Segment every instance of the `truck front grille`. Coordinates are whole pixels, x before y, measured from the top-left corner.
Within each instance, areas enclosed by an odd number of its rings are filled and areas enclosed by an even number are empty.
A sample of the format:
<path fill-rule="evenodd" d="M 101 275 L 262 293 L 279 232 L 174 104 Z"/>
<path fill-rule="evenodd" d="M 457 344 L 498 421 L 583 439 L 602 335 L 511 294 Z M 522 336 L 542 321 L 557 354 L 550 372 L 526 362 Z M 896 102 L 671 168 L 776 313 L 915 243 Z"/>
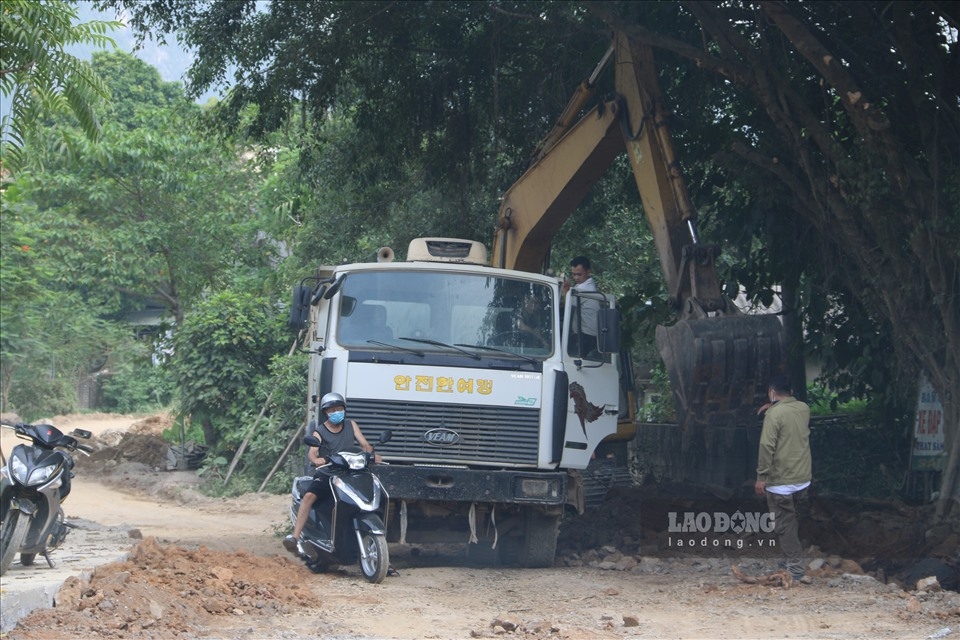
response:
<path fill-rule="evenodd" d="M 376 448 L 389 461 L 438 464 L 528 467 L 537 467 L 539 409 L 491 407 L 472 405 L 444 404 L 352 399 L 347 398 L 348 416 L 357 421 L 368 441 L 373 442 L 387 428 L 394 432 L 391 441 Z M 425 439 L 425 433 L 436 429 L 447 430 L 460 436 L 456 443 L 442 445 L 432 444 Z"/>

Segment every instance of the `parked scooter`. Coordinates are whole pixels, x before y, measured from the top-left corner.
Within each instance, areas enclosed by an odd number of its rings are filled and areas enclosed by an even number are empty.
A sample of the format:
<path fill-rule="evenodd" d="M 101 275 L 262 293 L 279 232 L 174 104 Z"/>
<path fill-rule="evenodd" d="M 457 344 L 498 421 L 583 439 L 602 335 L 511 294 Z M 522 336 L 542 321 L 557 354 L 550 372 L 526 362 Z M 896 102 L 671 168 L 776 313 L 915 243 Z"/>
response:
<path fill-rule="evenodd" d="M 301 546 L 307 566 L 314 572 L 321 572 L 331 565 L 346 565 L 358 561 L 363 574 L 370 583 L 381 583 L 389 571 L 389 554 L 386 538 L 385 516 L 389 498 L 379 480 L 369 467 L 375 460 L 375 453 L 344 451 L 330 455 L 328 463 L 318 468 L 313 476 L 302 476 L 294 479 L 292 489 L 291 521 L 295 522 L 302 497 L 314 479 L 328 478 L 331 493 L 315 503 L 301 537 Z M 320 440 L 313 436 L 306 436 L 303 441 L 307 446 L 316 447 L 322 446 Z M 382 433 L 377 443 L 384 444 L 393 434 L 388 430 Z"/>
<path fill-rule="evenodd" d="M 5 575 L 18 551 L 22 566 L 32 566 L 38 554 L 44 557 L 51 568 L 55 566 L 49 554 L 63 543 L 70 525 L 66 524 L 61 503 L 67 497 L 74 461 L 69 452 L 79 451 L 87 455 L 94 449 L 78 442 L 76 437 L 88 439 L 93 435 L 87 430 L 76 429 L 69 435 L 50 425 L 15 424 L 3 422 L 2 426 L 13 430 L 19 438 L 31 440 L 32 444 L 21 444 L 14 447 L 7 462 L 0 471 L 0 575 Z"/>

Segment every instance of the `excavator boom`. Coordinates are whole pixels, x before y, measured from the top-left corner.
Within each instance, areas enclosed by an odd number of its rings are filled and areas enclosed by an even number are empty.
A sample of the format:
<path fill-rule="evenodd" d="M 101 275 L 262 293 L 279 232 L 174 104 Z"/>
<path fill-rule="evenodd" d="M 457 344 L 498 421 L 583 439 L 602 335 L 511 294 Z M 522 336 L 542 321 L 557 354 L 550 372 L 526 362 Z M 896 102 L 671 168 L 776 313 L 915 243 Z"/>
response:
<path fill-rule="evenodd" d="M 502 200 L 493 250 L 494 266 L 536 272 L 542 272 L 552 238 L 620 153 L 627 152 L 647 219 L 653 234 L 670 299 L 679 319 L 674 325 L 657 327 L 656 344 L 667 368 L 681 424 L 688 428 L 749 423 L 756 420 L 755 409 L 762 403 L 770 377 L 784 366 L 782 326 L 776 316 L 743 314 L 722 294 L 714 264 L 720 248 L 700 242 L 695 213 L 675 152 L 666 111 L 656 75 L 651 48 L 635 44 L 618 31 L 610 50 L 587 81 L 580 85 L 555 127 L 538 147 L 527 170 L 505 194 Z M 596 105 L 576 122 L 572 120 L 592 95 L 596 79 L 613 52 L 615 96 Z"/>

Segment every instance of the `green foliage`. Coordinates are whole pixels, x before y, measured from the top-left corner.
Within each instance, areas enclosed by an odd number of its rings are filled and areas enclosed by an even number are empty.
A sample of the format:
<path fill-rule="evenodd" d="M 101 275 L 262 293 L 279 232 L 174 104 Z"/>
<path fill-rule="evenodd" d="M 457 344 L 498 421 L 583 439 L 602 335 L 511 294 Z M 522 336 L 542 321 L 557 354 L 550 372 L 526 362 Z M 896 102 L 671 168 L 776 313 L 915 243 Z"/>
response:
<path fill-rule="evenodd" d="M 74 44 L 92 44 L 102 47 L 115 45 L 105 33 L 121 26 L 119 22 L 93 21 L 76 25 L 77 15 L 74 3 L 66 0 L 4 0 L 0 14 L 0 85 L 3 95 L 10 100 L 10 112 L 0 118 L 0 128 L 4 133 L 4 167 L 15 171 L 22 162 L 21 148 L 30 133 L 44 127 L 48 118 L 70 113 L 77 119 L 84 133 L 92 140 L 99 139 L 100 123 L 96 112 L 110 95 L 106 85 L 87 63 L 67 53 L 64 49 Z"/>
<path fill-rule="evenodd" d="M 279 459 L 291 438 L 302 436 L 306 413 L 305 391 L 306 387 L 306 355 L 297 353 L 293 355 L 276 355 L 271 359 L 268 373 L 257 381 L 255 395 L 261 406 L 269 400 L 264 416 L 254 426 L 254 419 L 250 419 L 243 429 L 243 435 L 247 435 L 247 429 L 253 429 L 248 447 L 238 464 L 228 487 L 211 486 L 208 490 L 218 495 L 235 495 L 258 490 L 263 481 Z M 297 442 L 288 458 L 271 479 L 265 490 L 280 493 L 288 491 L 293 475 L 300 475 L 303 447 Z"/>
<path fill-rule="evenodd" d="M 102 390 L 101 409 L 122 413 L 148 413 L 168 407 L 172 403 L 175 388 L 171 377 L 165 366 L 153 363 L 147 345 L 140 343 L 136 345 L 142 353 L 124 360 L 117 369 L 112 371 L 105 377 Z"/>
<path fill-rule="evenodd" d="M 52 372 L 43 364 L 49 364 L 49 360 L 44 363 L 30 363 L 18 368 L 11 378 L 8 393 L 15 401 L 8 404 L 7 409 L 16 413 L 25 421 L 32 421 L 57 415 L 63 415 L 76 412 L 78 405 L 76 379 L 59 370 Z"/>
<path fill-rule="evenodd" d="M 820 385 L 808 385 L 807 394 L 807 402 L 813 415 L 850 414 L 858 414 L 866 412 L 872 406 L 869 401 L 862 399 L 854 399 L 842 402 L 841 396 Z"/>
<path fill-rule="evenodd" d="M 123 328 L 117 324 L 97 317 L 84 307 L 78 297 L 66 293 L 57 297 L 28 305 L 2 304 L 2 338 L 0 342 L 0 361 L 3 371 L 4 408 L 16 411 L 26 419 L 54 413 L 69 413 L 78 407 L 77 388 L 96 386 L 98 372 L 110 362 L 115 349 L 129 339 Z"/>
<path fill-rule="evenodd" d="M 111 100 L 105 112 L 105 118 L 111 125 L 131 129 L 142 126 L 142 115 L 148 119 L 155 109 L 166 110 L 185 115 L 189 120 L 191 111 L 196 112 L 187 99 L 180 83 L 163 81 L 157 69 L 128 53 L 117 51 L 99 51 L 93 53 L 91 65 L 110 91 Z"/>
<path fill-rule="evenodd" d="M 173 371 L 180 396 L 180 412 L 202 426 L 206 444 L 216 451 L 231 451 L 239 445 L 258 411 L 258 397 L 253 391 L 262 378 L 269 376 L 270 359 L 283 349 L 282 339 L 285 335 L 282 319 L 277 317 L 269 302 L 249 294 L 224 291 L 209 296 L 195 306 L 175 335 Z"/>
<path fill-rule="evenodd" d="M 650 386 L 645 391 L 646 395 L 653 398 L 641 406 L 638 413 L 637 420 L 641 422 L 662 423 L 672 423 L 677 421 L 675 404 L 671 389 L 668 375 L 662 361 L 658 360 L 651 371 Z"/>
<path fill-rule="evenodd" d="M 883 499 L 902 495 L 904 475 L 909 468 L 910 432 L 901 420 L 891 420 L 876 412 L 861 412 L 850 416 L 848 420 L 832 424 L 817 425 L 812 428 L 810 437 L 814 476 L 818 494 L 823 495 L 834 494 L 853 495 Z"/>
<path fill-rule="evenodd" d="M 2 405 L 4 410 L 14 410 L 27 419 L 72 411 L 78 406 L 77 389 L 80 384 L 95 385 L 95 374 L 115 357 L 117 347 L 127 343 L 128 339 L 123 329 L 109 319 L 101 318 L 88 307 L 80 293 L 59 284 L 63 274 L 57 254 L 48 250 L 58 231 L 36 223 L 40 214 L 18 182 L 6 190 L 0 206 L 0 241 L 4 258 L 0 263 L 0 379 L 2 383 Z"/>
<path fill-rule="evenodd" d="M 197 471 L 197 476 L 212 480 L 222 481 L 230 460 L 223 456 L 207 456 L 203 461 L 200 467 Z"/>
<path fill-rule="evenodd" d="M 71 140 L 72 154 L 64 155 L 51 149 L 50 140 L 36 134 L 24 151 L 38 169 L 18 175 L 18 189 L 36 204 L 38 214 L 32 224 L 49 235 L 49 248 L 60 260 L 59 275 L 67 286 L 82 290 L 89 303 L 116 315 L 151 300 L 167 306 L 173 321 L 182 321 L 184 310 L 208 288 L 228 285 L 239 271 L 259 270 L 275 253 L 270 246 L 258 246 L 257 217 L 252 215 L 246 194 L 255 181 L 254 166 L 237 157 L 241 151 L 199 129 L 200 109 L 184 100 L 178 84 L 161 82 L 157 71 L 125 53 L 94 56 L 94 65 L 127 101 L 117 103 L 114 111 L 119 118 L 104 127 L 102 142 L 94 147 L 75 135 Z M 142 85 L 143 91 L 136 95 L 124 87 Z"/>

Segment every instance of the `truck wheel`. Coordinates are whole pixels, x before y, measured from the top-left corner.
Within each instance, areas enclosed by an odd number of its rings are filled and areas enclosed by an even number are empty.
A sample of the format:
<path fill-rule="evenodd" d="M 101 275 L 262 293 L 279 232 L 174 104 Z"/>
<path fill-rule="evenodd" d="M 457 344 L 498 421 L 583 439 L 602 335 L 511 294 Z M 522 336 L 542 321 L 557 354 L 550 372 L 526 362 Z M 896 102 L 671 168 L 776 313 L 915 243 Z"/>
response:
<path fill-rule="evenodd" d="M 0 576 L 4 575 L 12 563 L 14 557 L 21 547 L 29 529 L 31 518 L 25 515 L 16 509 L 8 509 L 0 530 Z"/>
<path fill-rule="evenodd" d="M 501 560 L 501 549 L 503 548 L 504 540 L 500 541 L 496 549 L 492 548 L 492 538 L 484 538 L 475 543 L 467 543 L 466 548 L 466 558 L 468 563 L 479 566 L 488 567 L 500 565 Z"/>
<path fill-rule="evenodd" d="M 522 567 L 538 568 L 552 567 L 555 559 L 560 518 L 559 514 L 545 514 L 528 510 L 525 517 L 525 531 L 521 541 L 517 561 Z"/>

